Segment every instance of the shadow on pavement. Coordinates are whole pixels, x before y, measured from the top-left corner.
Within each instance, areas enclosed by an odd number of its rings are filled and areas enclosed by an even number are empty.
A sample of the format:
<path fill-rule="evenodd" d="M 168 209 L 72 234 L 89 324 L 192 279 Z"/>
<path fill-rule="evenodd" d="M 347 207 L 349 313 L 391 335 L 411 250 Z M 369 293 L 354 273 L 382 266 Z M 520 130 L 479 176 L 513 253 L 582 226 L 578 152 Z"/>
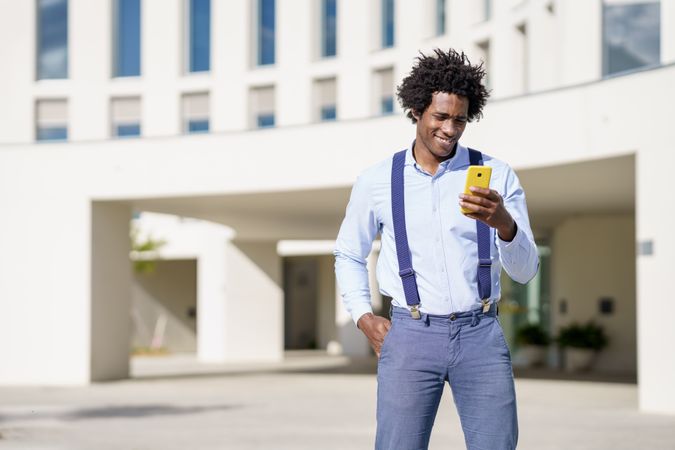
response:
<path fill-rule="evenodd" d="M 82 408 L 69 411 L 55 412 L 43 413 L 45 412 L 32 411 L 28 413 L 3 414 L 0 418 L 1 422 L 18 421 L 22 421 L 34 419 L 44 420 L 49 419 L 67 421 L 74 421 L 96 419 L 121 418 L 135 418 L 155 416 L 155 417 L 184 415 L 236 409 L 243 408 L 239 405 L 184 406 L 179 406 L 163 404 L 149 404 L 145 405 L 114 405 L 89 408 Z"/>

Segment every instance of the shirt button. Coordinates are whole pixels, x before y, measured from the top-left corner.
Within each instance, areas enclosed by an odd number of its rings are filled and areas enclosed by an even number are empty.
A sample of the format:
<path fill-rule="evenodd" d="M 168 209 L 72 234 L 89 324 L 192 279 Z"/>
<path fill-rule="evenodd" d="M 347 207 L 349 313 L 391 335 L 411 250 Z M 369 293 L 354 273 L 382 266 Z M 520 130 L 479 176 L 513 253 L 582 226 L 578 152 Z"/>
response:
<path fill-rule="evenodd" d="M 435 208 L 434 206 L 432 210 L 434 211 L 432 212 L 434 212 L 438 211 L 437 210 L 436 206 Z"/>
<path fill-rule="evenodd" d="M 441 268 L 441 270 L 444 274 L 445 271 L 445 268 Z"/>

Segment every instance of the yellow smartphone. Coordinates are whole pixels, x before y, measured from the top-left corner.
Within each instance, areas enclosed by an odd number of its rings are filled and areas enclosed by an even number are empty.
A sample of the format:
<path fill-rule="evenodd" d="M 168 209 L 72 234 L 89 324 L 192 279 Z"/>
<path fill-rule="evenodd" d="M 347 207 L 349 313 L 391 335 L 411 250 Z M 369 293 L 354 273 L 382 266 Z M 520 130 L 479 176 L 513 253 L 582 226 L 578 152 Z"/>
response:
<path fill-rule="evenodd" d="M 470 191 L 469 186 L 475 186 L 483 188 L 489 188 L 492 168 L 488 166 L 474 165 L 470 165 L 468 169 L 464 194 L 481 196 L 481 194 Z M 461 211 L 463 214 L 472 213 L 472 211 L 461 207 Z"/>

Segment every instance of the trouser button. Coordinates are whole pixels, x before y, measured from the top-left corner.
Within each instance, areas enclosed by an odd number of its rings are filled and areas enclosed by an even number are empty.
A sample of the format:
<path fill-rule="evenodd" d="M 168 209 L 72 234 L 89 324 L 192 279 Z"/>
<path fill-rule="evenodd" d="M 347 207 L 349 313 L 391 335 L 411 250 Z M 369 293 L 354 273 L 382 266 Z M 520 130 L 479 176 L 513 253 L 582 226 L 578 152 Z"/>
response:
<path fill-rule="evenodd" d="M 453 312 L 450 316 L 450 320 L 453 321 L 456 319 L 456 314 L 454 313 Z"/>

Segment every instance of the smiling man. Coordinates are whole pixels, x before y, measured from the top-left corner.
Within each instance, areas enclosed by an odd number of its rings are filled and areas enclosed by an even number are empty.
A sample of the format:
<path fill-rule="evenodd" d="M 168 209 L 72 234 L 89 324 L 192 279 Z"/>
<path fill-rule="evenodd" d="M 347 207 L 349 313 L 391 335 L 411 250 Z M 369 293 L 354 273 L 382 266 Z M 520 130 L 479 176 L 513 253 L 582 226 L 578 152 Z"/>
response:
<path fill-rule="evenodd" d="M 516 282 L 525 283 L 535 276 L 539 261 L 529 222 L 524 192 L 515 173 L 507 164 L 459 143 L 468 122 L 480 117 L 489 93 L 481 82 L 485 74 L 482 64 L 472 65 L 462 52 L 436 50 L 429 56 L 422 55 L 398 89 L 399 101 L 416 128 L 416 137 L 411 146 L 363 172 L 356 181 L 336 243 L 336 272 L 344 304 L 359 329 L 364 333 L 378 357 L 376 450 L 407 450 L 427 448 L 445 382 L 450 384 L 468 449 L 508 450 L 516 447 L 518 435 L 517 410 L 510 353 L 497 317 L 501 268 Z M 372 313 L 366 261 L 374 238 L 380 233 L 382 246 L 377 265 L 377 277 L 381 293 L 392 298 L 391 320 Z M 472 188 L 472 195 L 463 194 L 468 166 L 483 164 L 492 168 L 490 189 Z M 472 212 L 462 214 L 461 207 Z"/>

